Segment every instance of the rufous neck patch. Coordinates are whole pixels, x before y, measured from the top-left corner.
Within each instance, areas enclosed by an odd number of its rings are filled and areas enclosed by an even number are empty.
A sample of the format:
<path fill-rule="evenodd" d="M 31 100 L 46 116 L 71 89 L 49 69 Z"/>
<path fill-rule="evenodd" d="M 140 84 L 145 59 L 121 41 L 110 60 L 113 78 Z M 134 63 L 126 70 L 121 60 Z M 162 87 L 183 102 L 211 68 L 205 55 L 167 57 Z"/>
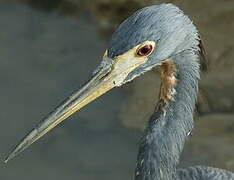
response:
<path fill-rule="evenodd" d="M 174 96 L 176 92 L 175 87 L 177 82 L 176 75 L 176 68 L 174 64 L 171 60 L 166 60 L 161 64 L 160 68 L 161 72 L 160 76 L 161 78 L 161 84 L 159 98 L 159 102 L 157 108 L 157 110 L 166 110 L 164 109 L 168 106 L 169 102 L 174 100 Z"/>

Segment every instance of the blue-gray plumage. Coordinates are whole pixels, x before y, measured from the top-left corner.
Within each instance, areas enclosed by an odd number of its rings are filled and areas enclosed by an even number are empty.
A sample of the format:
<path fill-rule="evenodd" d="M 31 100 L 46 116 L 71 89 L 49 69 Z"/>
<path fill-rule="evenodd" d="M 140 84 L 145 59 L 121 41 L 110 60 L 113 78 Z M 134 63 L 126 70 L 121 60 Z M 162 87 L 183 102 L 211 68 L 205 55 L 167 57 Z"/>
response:
<path fill-rule="evenodd" d="M 156 66 L 161 67 L 161 78 L 162 84 L 160 90 L 159 101 L 155 111 L 150 120 L 140 144 L 135 173 L 135 180 L 234 180 L 234 174 L 224 170 L 214 168 L 197 166 L 184 169 L 178 169 L 179 159 L 185 142 L 193 128 L 193 113 L 195 106 L 198 90 L 198 82 L 200 77 L 201 55 L 203 48 L 196 28 L 188 17 L 178 8 L 171 4 L 160 4 L 140 9 L 122 23 L 113 34 L 110 41 L 102 62 L 94 72 L 90 81 L 79 90 L 74 93 L 68 98 L 57 108 L 51 113 L 34 129 L 27 135 L 7 158 L 6 162 L 22 151 L 58 124 L 75 112 L 96 98 L 114 87 L 119 86 L 150 70 Z"/>
<path fill-rule="evenodd" d="M 149 61 L 130 73 L 126 80 L 127 81 L 154 67 L 155 65 L 168 59 L 174 63 L 176 71 L 175 74 L 177 82 L 175 86 L 175 93 L 174 97 L 164 109 L 158 109 L 152 116 L 146 129 L 140 146 L 135 174 L 135 180 L 172 180 L 177 179 L 190 180 L 234 180 L 234 174 L 220 169 L 200 166 L 183 169 L 178 169 L 179 159 L 185 142 L 193 127 L 193 113 L 197 96 L 199 75 L 200 60 L 199 53 L 199 38 L 198 33 L 195 27 L 188 17 L 180 10 L 172 4 L 164 4 L 147 7 L 139 10 L 121 24 L 112 37 L 109 46 L 109 56 L 113 57 L 124 52 L 145 40 L 152 40 L 157 42 L 157 46 L 155 50 L 150 56 Z"/>
<path fill-rule="evenodd" d="M 129 74 L 129 75 L 125 81 L 129 81 L 136 77 L 148 70 L 152 69 L 157 64 L 161 61 L 169 58 L 173 55 L 180 53 L 186 50 L 198 50 L 199 37 L 198 36 L 197 30 L 193 24 L 188 17 L 184 15 L 182 11 L 173 5 L 171 4 L 164 4 L 160 5 L 156 5 L 148 7 L 141 9 L 136 12 L 122 23 L 113 34 L 108 47 L 109 56 L 113 57 L 122 53 L 135 46 L 141 42 L 148 40 L 152 40 L 157 42 L 157 46 L 154 52 L 150 56 L 149 60 L 144 64 Z"/>

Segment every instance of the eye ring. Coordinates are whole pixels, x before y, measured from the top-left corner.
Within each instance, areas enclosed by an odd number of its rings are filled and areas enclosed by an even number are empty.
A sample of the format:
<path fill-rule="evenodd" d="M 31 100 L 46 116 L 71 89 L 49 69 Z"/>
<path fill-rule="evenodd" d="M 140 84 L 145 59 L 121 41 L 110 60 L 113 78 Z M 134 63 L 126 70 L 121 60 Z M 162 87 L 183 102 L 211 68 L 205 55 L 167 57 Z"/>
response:
<path fill-rule="evenodd" d="M 140 56 L 141 57 L 149 55 L 152 51 L 153 50 L 153 46 L 150 44 L 146 45 L 145 45 L 139 48 L 139 50 L 138 48 L 136 52 L 137 56 Z"/>

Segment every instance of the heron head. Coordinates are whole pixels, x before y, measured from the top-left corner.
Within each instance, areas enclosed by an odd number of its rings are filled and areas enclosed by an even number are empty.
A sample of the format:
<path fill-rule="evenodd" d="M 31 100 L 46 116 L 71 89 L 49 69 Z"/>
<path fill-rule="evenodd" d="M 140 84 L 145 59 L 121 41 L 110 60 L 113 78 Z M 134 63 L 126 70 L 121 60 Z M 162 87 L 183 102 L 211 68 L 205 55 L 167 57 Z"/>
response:
<path fill-rule="evenodd" d="M 6 160 L 6 162 L 22 151 L 57 125 L 84 106 L 114 87 L 119 86 L 160 64 L 174 55 L 188 49 L 196 48 L 198 44 L 198 37 L 196 28 L 188 18 L 178 8 L 171 4 L 163 4 L 148 7 L 141 9 L 136 12 L 122 23 L 113 34 L 111 38 L 107 49 L 100 64 L 93 74 L 91 79 L 80 89 L 67 98 L 64 102 L 51 113 L 34 129 L 20 142 Z"/>
<path fill-rule="evenodd" d="M 117 60 L 125 55 L 126 56 L 131 56 L 131 61 L 137 63 L 139 62 L 139 58 L 142 58 L 144 55 L 145 62 L 135 67 L 128 75 L 121 84 L 130 81 L 134 78 L 160 64 L 164 61 L 168 59 L 174 59 L 170 58 L 177 54 L 186 50 L 197 49 L 199 43 L 199 39 L 196 27 L 194 26 L 192 22 L 180 9 L 175 6 L 171 4 L 162 4 L 160 5 L 155 5 L 143 8 L 137 11 L 131 16 L 124 21 L 116 30 L 113 34 L 110 40 L 108 47 L 108 57 L 112 58 Z M 140 57 L 138 55 L 138 50 L 144 46 L 148 47 L 151 46 L 150 52 L 144 54 Z M 143 48 L 144 52 L 147 50 Z"/>

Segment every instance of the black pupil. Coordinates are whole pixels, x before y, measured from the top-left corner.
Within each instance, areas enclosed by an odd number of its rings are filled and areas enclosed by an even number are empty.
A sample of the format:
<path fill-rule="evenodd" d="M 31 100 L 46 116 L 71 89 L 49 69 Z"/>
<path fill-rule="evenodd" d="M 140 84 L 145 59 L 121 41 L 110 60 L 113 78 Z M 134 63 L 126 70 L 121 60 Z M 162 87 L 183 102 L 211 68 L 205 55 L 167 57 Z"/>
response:
<path fill-rule="evenodd" d="M 141 54 L 147 54 L 149 52 L 149 48 L 147 47 L 143 47 L 141 50 Z"/>

